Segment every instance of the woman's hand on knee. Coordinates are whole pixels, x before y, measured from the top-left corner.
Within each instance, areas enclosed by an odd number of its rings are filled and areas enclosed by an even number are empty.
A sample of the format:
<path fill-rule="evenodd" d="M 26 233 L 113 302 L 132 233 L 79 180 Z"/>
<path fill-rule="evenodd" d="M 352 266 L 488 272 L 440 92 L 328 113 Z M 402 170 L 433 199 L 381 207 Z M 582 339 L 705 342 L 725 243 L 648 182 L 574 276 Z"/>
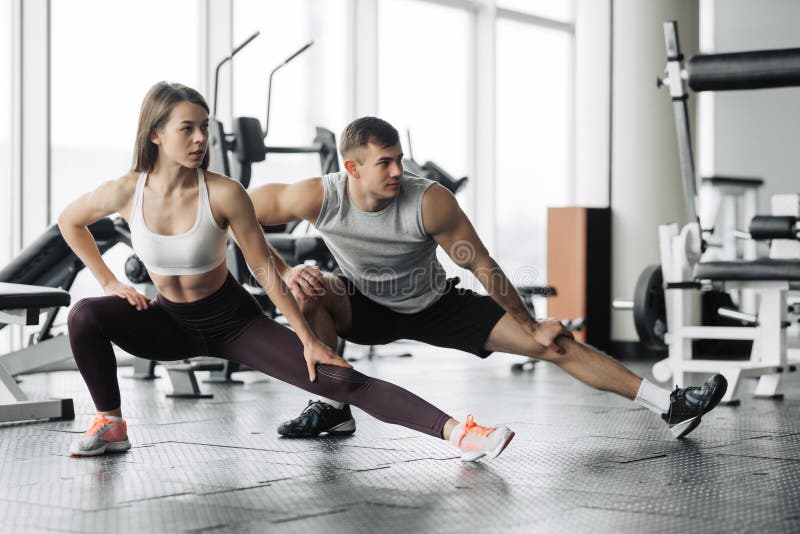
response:
<path fill-rule="evenodd" d="M 103 290 L 106 296 L 117 296 L 125 299 L 138 310 L 147 309 L 149 305 L 147 297 L 138 292 L 131 286 L 122 283 L 117 280 L 114 280 L 103 286 Z"/>
<path fill-rule="evenodd" d="M 353 368 L 350 364 L 326 345 L 317 339 L 304 346 L 304 357 L 306 361 L 310 380 L 312 382 L 316 381 L 316 364 L 322 364 L 331 365 L 349 368 Z"/>

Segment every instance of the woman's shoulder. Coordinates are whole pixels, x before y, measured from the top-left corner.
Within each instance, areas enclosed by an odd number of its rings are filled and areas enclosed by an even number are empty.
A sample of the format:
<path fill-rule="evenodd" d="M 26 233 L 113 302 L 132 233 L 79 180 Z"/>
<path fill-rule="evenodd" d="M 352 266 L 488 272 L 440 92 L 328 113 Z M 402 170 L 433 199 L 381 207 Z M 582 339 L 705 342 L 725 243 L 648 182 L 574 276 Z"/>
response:
<path fill-rule="evenodd" d="M 113 183 L 118 187 L 125 189 L 135 189 L 141 175 L 139 172 L 132 170 L 111 181 Z"/>
<path fill-rule="evenodd" d="M 92 193 L 88 195 L 91 200 L 92 205 L 105 212 L 111 213 L 125 209 L 132 201 L 135 193 L 139 173 L 130 172 L 117 178 L 109 179 L 99 185 Z"/>
<path fill-rule="evenodd" d="M 135 191 L 140 174 L 139 172 L 131 171 L 117 178 L 108 180 L 99 187 L 103 190 L 108 194 L 117 197 L 130 197 Z"/>
<path fill-rule="evenodd" d="M 239 206 L 248 198 L 247 193 L 241 183 L 224 175 L 208 171 L 204 171 L 204 177 L 208 194 L 212 207 L 217 207 L 222 210 L 235 209 Z"/>
<path fill-rule="evenodd" d="M 210 192 L 213 190 L 222 194 L 235 194 L 238 192 L 243 191 L 243 186 L 237 181 L 224 175 L 206 170 L 207 171 L 203 171 L 205 181 Z"/>

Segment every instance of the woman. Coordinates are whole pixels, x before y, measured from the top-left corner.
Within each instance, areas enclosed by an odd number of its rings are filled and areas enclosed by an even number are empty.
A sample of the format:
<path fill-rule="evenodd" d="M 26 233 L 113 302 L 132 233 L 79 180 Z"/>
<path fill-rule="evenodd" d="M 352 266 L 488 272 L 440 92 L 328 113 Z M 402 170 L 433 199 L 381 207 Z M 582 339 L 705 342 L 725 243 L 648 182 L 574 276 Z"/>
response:
<path fill-rule="evenodd" d="M 212 355 L 235 361 L 322 396 L 357 406 L 379 419 L 453 441 L 466 461 L 499 454 L 515 435 L 506 427 L 493 428 L 476 425 L 470 415 L 463 424 L 401 387 L 360 374 L 327 347 L 311 331 L 273 263 L 276 254 L 266 242 L 245 189 L 231 179 L 208 171 L 208 105 L 197 91 L 179 84 L 156 83 L 145 97 L 139 119 L 133 170 L 120 178 L 105 183 L 67 206 L 58 220 L 64 238 L 101 285 L 106 296 L 83 299 L 72 308 L 68 321 L 70 342 L 74 356 L 98 412 L 89 430 L 73 442 L 69 453 L 74 456 L 91 456 L 130 449 L 122 414 L 112 342 L 131 354 L 150 359 L 175 360 L 201 355 Z M 152 301 L 116 279 L 102 258 L 87 227 L 90 223 L 118 211 L 129 222 L 133 248 L 145 265 L 160 294 Z M 232 230 L 254 277 L 292 325 L 294 332 L 265 317 L 256 301 L 229 274 L 225 260 L 227 232 Z"/>

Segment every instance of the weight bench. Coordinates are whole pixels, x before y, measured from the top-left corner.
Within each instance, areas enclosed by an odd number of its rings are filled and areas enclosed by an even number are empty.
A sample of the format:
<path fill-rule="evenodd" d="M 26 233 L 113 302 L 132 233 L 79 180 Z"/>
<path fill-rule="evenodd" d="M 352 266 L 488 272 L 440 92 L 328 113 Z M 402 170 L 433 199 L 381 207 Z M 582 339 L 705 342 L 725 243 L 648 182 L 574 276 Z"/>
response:
<path fill-rule="evenodd" d="M 30 400 L 17 383 L 14 376 L 40 368 L 64 359 L 64 352 L 53 348 L 54 343 L 62 345 L 66 343 L 68 336 L 59 336 L 43 342 L 31 345 L 24 349 L 0 355 L 0 423 L 16 421 L 43 419 L 74 419 L 74 411 L 72 399 Z M 38 325 L 41 310 L 66 306 L 71 302 L 69 293 L 60 289 L 20 284 L 0 283 L 0 324 Z M 65 353 L 70 354 L 68 346 Z"/>
<path fill-rule="evenodd" d="M 155 373 L 156 365 L 161 364 L 166 371 L 173 389 L 171 393 L 165 395 L 169 398 L 213 398 L 213 394 L 202 392 L 195 371 L 210 371 L 209 377 L 203 382 L 210 383 L 241 384 L 245 382 L 232 378 L 232 373 L 240 370 L 240 366 L 234 362 L 211 357 L 197 357 L 176 361 L 158 361 L 135 357 L 133 365 L 134 373 L 127 378 L 146 380 L 158 378 Z"/>
<path fill-rule="evenodd" d="M 665 286 L 668 330 L 665 337 L 669 350 L 669 357 L 653 365 L 653 375 L 657 380 L 666 381 L 672 375 L 675 386 L 686 383 L 686 373 L 699 372 L 704 373 L 719 372 L 725 376 L 729 386 L 722 403 L 737 404 L 740 381 L 744 376 L 758 378 L 755 397 L 780 398 L 779 388 L 783 374 L 796 370 L 798 361 L 791 353 L 787 345 L 788 310 L 787 296 L 790 291 L 800 290 L 800 260 L 786 260 L 763 258 L 752 261 L 710 262 L 695 264 L 693 282 L 667 282 Z M 750 289 L 759 295 L 758 313 L 754 320 L 742 321 L 748 326 L 697 326 L 694 319 L 691 289 L 705 289 L 714 285 L 724 285 L 726 289 Z M 716 360 L 692 359 L 692 341 L 696 339 L 728 339 L 753 340 L 749 360 Z"/>
<path fill-rule="evenodd" d="M 800 290 L 800 257 L 767 257 L 749 261 L 722 261 L 700 262 L 693 265 L 689 283 L 689 266 L 693 263 L 686 251 L 692 248 L 689 243 L 698 237 L 688 230 L 678 233 L 676 224 L 661 226 L 662 262 L 666 280 L 665 291 L 668 330 L 665 337 L 670 356 L 652 367 L 655 379 L 666 380 L 671 374 L 676 385 L 685 383 L 685 372 L 721 372 L 730 384 L 722 402 L 736 403 L 741 377 L 758 377 L 755 397 L 780 398 L 779 388 L 783 374 L 796 370 L 798 361 L 786 343 L 790 312 L 797 315 L 799 310 L 789 305 L 788 298 L 790 292 Z M 726 289 L 747 289 L 759 296 L 758 313 L 754 316 L 722 308 L 716 310 L 720 315 L 740 320 L 743 326 L 697 326 L 692 290 L 701 290 L 721 285 Z M 780 243 L 800 240 L 800 218 L 793 216 L 779 215 L 775 216 L 755 216 L 749 227 L 749 237 L 753 240 L 770 240 L 775 250 Z M 714 360 L 692 359 L 692 342 L 697 339 L 753 340 L 748 360 Z"/>

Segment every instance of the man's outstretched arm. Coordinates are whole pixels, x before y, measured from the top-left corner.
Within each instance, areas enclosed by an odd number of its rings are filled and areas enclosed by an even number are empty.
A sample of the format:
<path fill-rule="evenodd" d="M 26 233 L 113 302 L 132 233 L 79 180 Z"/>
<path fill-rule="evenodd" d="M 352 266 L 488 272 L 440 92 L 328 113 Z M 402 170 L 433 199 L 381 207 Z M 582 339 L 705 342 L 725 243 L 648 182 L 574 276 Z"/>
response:
<path fill-rule="evenodd" d="M 536 327 L 537 323 L 525 306 L 521 298 L 506 275 L 484 246 L 473 226 L 458 204 L 454 196 L 443 187 L 437 184 L 432 186 L 427 190 L 423 199 L 423 221 L 426 232 L 438 243 L 458 266 L 467 269 L 473 273 L 494 300 L 510 315 L 532 333 Z"/>
<path fill-rule="evenodd" d="M 306 220 L 315 224 L 320 212 L 324 193 L 322 179 L 318 177 L 308 179 L 292 184 L 270 183 L 254 189 L 248 192 L 254 207 L 258 223 L 264 226 L 280 225 L 299 220 Z M 285 280 L 297 300 L 301 302 L 318 297 L 325 292 L 322 274 L 318 267 L 303 265 L 291 268 L 277 254 L 274 259 L 277 270 Z"/>
<path fill-rule="evenodd" d="M 293 184 L 272 183 L 263 185 L 248 192 L 256 211 L 256 217 L 261 225 L 268 226 L 284 224 L 298 220 L 307 220 L 313 224 L 316 220 L 320 211 L 324 192 L 321 177 L 307 179 Z"/>

